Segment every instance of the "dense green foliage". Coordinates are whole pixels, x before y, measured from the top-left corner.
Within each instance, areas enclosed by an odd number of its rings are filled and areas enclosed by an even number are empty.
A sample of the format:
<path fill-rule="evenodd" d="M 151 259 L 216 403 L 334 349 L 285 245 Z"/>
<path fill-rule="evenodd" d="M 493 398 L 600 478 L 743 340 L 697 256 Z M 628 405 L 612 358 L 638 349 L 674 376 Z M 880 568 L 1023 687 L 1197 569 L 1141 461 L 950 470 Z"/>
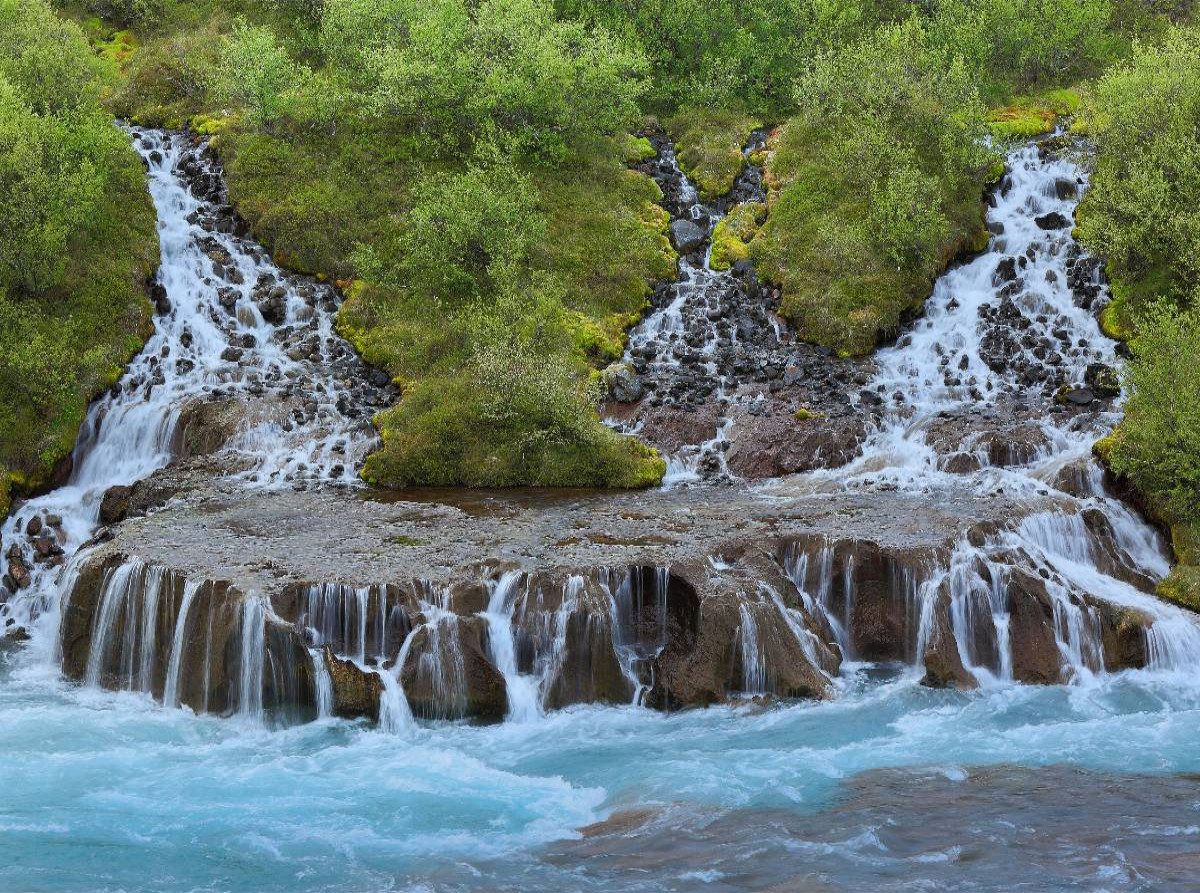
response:
<path fill-rule="evenodd" d="M 364 472 L 382 483 L 565 484 L 644 486 L 661 478 L 663 462 L 635 440 L 618 436 L 600 422 L 593 369 L 622 352 L 625 332 L 643 309 L 651 282 L 674 275 L 657 186 L 626 168 L 627 133 L 639 124 L 645 62 L 603 29 L 559 18 L 543 0 L 438 0 L 327 0 L 322 3 L 213 4 L 207 21 L 152 36 L 129 65 L 127 85 L 113 99 L 119 111 L 155 122 L 188 116 L 217 136 L 234 201 L 279 260 L 299 270 L 358 282 L 342 310 L 340 328 L 369 358 L 399 378 L 405 393 L 399 405 L 379 420 L 386 444 Z"/>
<path fill-rule="evenodd" d="M 158 259 L 153 212 L 139 159 L 99 104 L 102 68 L 79 29 L 59 20 L 42 0 L 0 0 L 0 503 L 4 503 L 10 484 L 34 485 L 70 452 L 89 399 L 114 379 L 145 336 L 149 312 L 144 283 Z"/>
<path fill-rule="evenodd" d="M 1130 394 L 1123 423 L 1098 449 L 1111 468 L 1133 482 L 1154 514 L 1170 527 L 1180 565 L 1162 585 L 1160 593 L 1193 609 L 1200 609 L 1200 408 L 1200 284 L 1200 32 L 1175 27 L 1160 40 L 1137 43 L 1130 58 L 1112 68 L 1096 85 L 1085 113 L 1085 124 L 1097 147 L 1096 170 L 1079 212 L 1081 240 L 1092 250 L 1107 257 L 1114 299 L 1103 315 L 1104 327 L 1116 336 L 1133 338 L 1134 357 L 1126 371 Z"/>
<path fill-rule="evenodd" d="M 1126 417 L 1107 453 L 1112 469 L 1129 477 L 1142 492 L 1154 495 L 1171 517 L 1191 522 L 1200 521 L 1200 364 L 1200 307 L 1182 311 L 1164 302 L 1154 305 L 1140 317 L 1138 337 L 1132 342 L 1134 356 L 1127 366 L 1127 383 L 1131 393 L 1126 405 Z"/>
<path fill-rule="evenodd" d="M 980 196 L 984 180 L 996 158 L 982 146 L 983 110 L 967 68 L 959 57 L 946 65 L 918 22 L 912 20 L 820 57 L 795 92 L 799 112 L 787 125 L 774 150 L 770 168 L 776 192 L 767 222 L 749 250 L 761 273 L 784 287 L 783 311 L 807 338 L 853 354 L 869 351 L 879 338 L 895 331 L 903 311 L 923 301 L 937 272 L 981 227 Z"/>
<path fill-rule="evenodd" d="M 1027 139 L 1077 109 L 1079 84 L 1118 64 L 1098 86 L 1088 124 L 1100 147 L 1100 162 L 1083 232 L 1111 257 L 1115 279 L 1146 283 L 1146 294 L 1181 295 L 1161 283 L 1194 280 L 1196 198 L 1183 169 L 1196 145 L 1179 150 L 1196 103 L 1174 100 L 1195 85 L 1195 44 L 1166 34 L 1191 6 L 1179 0 L 708 0 L 57 0 L 88 27 L 98 53 L 78 63 L 119 76 L 108 102 L 114 112 L 150 123 L 193 126 L 217 139 L 234 201 L 281 263 L 351 285 L 339 325 L 367 357 L 396 375 L 405 397 L 379 420 L 387 443 L 365 472 L 383 483 L 645 485 L 662 473 L 658 457 L 599 423 L 597 370 L 623 351 L 625 333 L 643 311 L 650 283 L 675 274 L 658 187 L 627 167 L 648 150 L 628 135 L 656 119 L 675 140 L 681 165 L 707 199 L 726 193 L 745 164 L 742 150 L 753 127 L 775 124 L 766 161 L 769 201 L 723 220 L 713 250 L 718 266 L 747 257 L 782 290 L 782 309 L 804 337 L 849 353 L 867 352 L 926 297 L 932 280 L 958 252 L 982 247 L 981 191 L 998 166 L 981 138 Z M 0 258 L 25 293 L 56 277 L 74 218 L 103 199 L 94 186 L 104 175 L 65 150 L 86 151 L 93 143 L 66 141 L 28 93 L 18 105 L 0 93 L 0 135 L 29 185 L 13 180 L 10 189 L 46 200 L 12 204 L 10 226 L 29 234 L 17 259 Z M 1147 214 L 1167 193 L 1151 191 L 1155 172 L 1170 185 L 1170 214 Z M 40 231 L 17 217 L 56 208 Z M 1151 92 L 1150 114 L 1137 107 L 1139 89 Z M 98 77 L 86 72 L 55 79 L 85 84 Z"/>
<path fill-rule="evenodd" d="M 1176 28 L 1162 43 L 1140 43 L 1129 60 L 1116 66 L 1098 82 L 1088 114 L 1089 132 L 1097 147 L 1097 165 L 1091 187 L 1080 210 L 1080 237 L 1091 250 L 1108 259 L 1108 269 L 1126 326 L 1147 303 L 1161 296 L 1177 303 L 1200 298 L 1200 65 L 1200 31 Z"/>

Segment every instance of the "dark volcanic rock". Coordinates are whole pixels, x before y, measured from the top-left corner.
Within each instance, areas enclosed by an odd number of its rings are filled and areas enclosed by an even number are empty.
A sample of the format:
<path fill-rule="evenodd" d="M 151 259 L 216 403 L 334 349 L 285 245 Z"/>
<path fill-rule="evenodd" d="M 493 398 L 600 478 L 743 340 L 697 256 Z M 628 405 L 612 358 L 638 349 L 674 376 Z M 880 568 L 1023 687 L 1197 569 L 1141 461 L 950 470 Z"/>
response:
<path fill-rule="evenodd" d="M 1045 215 L 1039 216 L 1035 218 L 1035 223 L 1040 229 L 1047 230 L 1057 230 L 1070 228 L 1072 224 L 1069 218 L 1058 212 L 1052 212 Z"/>
<path fill-rule="evenodd" d="M 707 237 L 705 230 L 690 220 L 684 219 L 673 220 L 670 226 L 672 240 L 677 250 L 683 253 L 689 253 L 702 245 Z"/>

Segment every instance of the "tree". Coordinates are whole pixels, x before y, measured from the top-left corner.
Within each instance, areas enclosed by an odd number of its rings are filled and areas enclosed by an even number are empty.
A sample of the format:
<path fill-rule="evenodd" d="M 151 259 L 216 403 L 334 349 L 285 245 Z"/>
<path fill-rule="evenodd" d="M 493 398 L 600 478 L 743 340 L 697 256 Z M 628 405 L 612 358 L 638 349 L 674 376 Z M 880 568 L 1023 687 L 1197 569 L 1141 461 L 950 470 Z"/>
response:
<path fill-rule="evenodd" d="M 288 110 L 292 91 L 299 86 L 308 71 L 294 61 L 279 44 L 270 28 L 248 24 L 244 19 L 239 19 L 223 47 L 217 72 L 218 91 L 228 99 L 244 106 L 249 122 L 270 129 Z"/>
<path fill-rule="evenodd" d="M 434 175 L 421 182 L 416 189 L 413 206 L 405 220 L 401 280 L 439 300 L 457 306 L 483 296 L 494 294 L 525 267 L 531 246 L 544 235 L 544 221 L 536 206 L 536 194 L 527 178 L 502 159 L 492 159 L 472 166 L 462 173 Z"/>
<path fill-rule="evenodd" d="M 1082 239 L 1091 251 L 1107 257 L 1116 285 L 1142 302 L 1159 296 L 1184 302 L 1200 278 L 1200 115 L 1200 30 L 1177 28 L 1161 44 L 1137 43 L 1131 59 L 1115 67 L 1098 82 L 1088 115 L 1089 131 L 1097 146 L 1097 167 L 1080 213 Z"/>
<path fill-rule="evenodd" d="M 97 84 L 101 67 L 79 28 L 58 18 L 43 0 L 0 0 L 0 73 L 17 91 L 32 110 L 39 115 L 73 112 L 94 106 L 99 96 Z"/>
<path fill-rule="evenodd" d="M 62 116 L 43 117 L 34 112 L 6 79 L 0 76 L 0 267 L 9 279 L 28 292 L 40 292 L 59 284 L 66 267 L 70 238 L 83 225 L 104 192 L 105 177 L 98 159 L 117 132 L 100 118 L 82 115 L 73 121 Z"/>
<path fill-rule="evenodd" d="M 1112 442 L 1108 457 L 1115 472 L 1128 475 L 1140 490 L 1161 501 L 1174 516 L 1189 521 L 1200 521 L 1200 365 L 1200 310 L 1196 307 L 1182 312 L 1169 303 L 1156 303 L 1138 320 L 1139 335 L 1133 343 L 1134 356 L 1126 371 L 1126 383 L 1131 393 L 1126 405 L 1126 416 Z"/>
<path fill-rule="evenodd" d="M 378 5 L 359 0 L 329 0 L 322 25 L 322 47 L 327 60 L 346 82 L 369 96 L 366 111 L 407 138 L 418 136 L 424 150 L 432 154 L 467 154 L 479 142 L 494 142 L 537 159 L 558 161 L 566 157 L 570 145 L 627 128 L 639 118 L 638 101 L 645 88 L 643 59 L 603 29 L 557 20 L 550 0 L 484 0 L 476 6 L 461 0 L 388 0 Z"/>

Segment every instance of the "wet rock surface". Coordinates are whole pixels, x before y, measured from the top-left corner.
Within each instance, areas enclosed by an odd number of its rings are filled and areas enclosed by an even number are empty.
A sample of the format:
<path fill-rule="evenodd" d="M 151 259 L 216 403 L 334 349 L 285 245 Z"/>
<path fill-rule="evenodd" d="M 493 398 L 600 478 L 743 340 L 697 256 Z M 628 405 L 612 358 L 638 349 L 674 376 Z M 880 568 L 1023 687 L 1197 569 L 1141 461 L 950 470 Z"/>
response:
<path fill-rule="evenodd" d="M 263 700 L 298 715 L 315 708 L 312 660 L 323 660 L 332 680 L 335 715 L 379 719 L 383 673 L 392 674 L 417 718 L 499 721 L 512 709 L 515 683 L 533 685 L 542 710 L 584 703 L 640 703 L 668 711 L 746 696 L 826 698 L 845 658 L 921 666 L 927 685 L 974 687 L 981 672 L 1039 685 L 1065 681 L 1077 672 L 1146 665 L 1145 633 L 1157 618 L 1098 599 L 1011 538 L 1022 518 L 1043 516 L 1096 554 L 1130 562 L 1111 526 L 1078 516 L 1069 497 L 925 500 L 898 494 L 829 494 L 784 502 L 722 489 L 712 502 L 701 488 L 638 494 L 428 492 L 415 498 L 380 500 L 317 492 L 264 494 L 253 501 L 210 493 L 121 524 L 87 556 L 70 595 L 63 622 L 64 668 L 70 676 L 162 694 L 168 671 L 153 659 L 148 670 L 131 670 L 120 656 L 140 652 L 149 622 L 128 605 L 153 603 L 155 637 L 170 642 L 173 628 L 197 631 L 179 654 L 179 700 L 217 712 L 239 710 L 246 623 L 265 624 L 265 666 L 292 666 L 264 688 Z M 200 585 L 216 625 L 204 633 L 195 606 L 179 620 L 184 588 Z M 114 597 L 113 582 L 136 555 L 138 583 Z M 499 628 L 484 613 L 500 585 L 507 586 Z M 1084 634 L 1078 668 L 1064 661 L 1063 642 Z M 502 673 L 496 630 L 511 638 L 512 667 Z M 268 607 L 258 619 L 246 620 L 251 591 Z M 1151 589 L 1154 581 L 1126 575 L 1130 585 Z M 124 618 L 106 627 L 106 611 Z"/>
<path fill-rule="evenodd" d="M 876 366 L 870 359 L 836 358 L 827 349 L 798 342 L 776 313 L 779 291 L 759 282 L 748 260 L 723 273 L 708 268 L 706 252 L 713 225 L 736 203 L 763 200 L 761 170 L 749 164 L 730 194 L 711 206 L 702 205 L 676 164 L 671 143 L 655 135 L 659 157 L 640 167 L 658 181 L 675 226 L 691 235 L 681 246 L 680 279 L 655 289 L 646 319 L 632 332 L 624 366 L 636 374 L 639 394 L 624 388 L 616 401 L 638 405 L 612 414 L 622 428 L 665 450 L 675 461 L 670 475 L 681 480 L 759 479 L 844 465 L 857 458 L 867 435 L 889 411 L 907 411 L 912 395 L 874 381 Z M 1094 354 L 1093 345 L 1074 333 L 1078 327 L 1043 294 L 1048 287 L 1068 287 L 1076 307 L 1097 313 L 1105 303 L 1102 266 L 1069 238 L 1070 219 L 1058 210 L 1038 215 L 1035 203 L 1027 212 L 1041 237 L 1018 254 L 1004 253 L 1015 237 L 999 219 L 990 219 L 993 295 L 967 323 L 978 327 L 978 359 L 989 375 L 950 343 L 940 347 L 937 376 L 923 384 L 965 394 L 976 407 L 969 414 L 971 431 L 931 439 L 943 470 L 965 474 L 983 467 L 1025 464 L 1045 446 L 1041 423 L 1065 415 L 1110 411 L 1121 387 L 1113 368 L 1093 361 L 1082 376 L 1070 371 Z M 1060 176 L 1052 182 L 1054 199 L 1071 203 L 1079 196 L 1076 179 Z M 996 188 L 1005 197 L 1013 187 L 1009 175 Z M 910 346 L 912 334 L 901 334 L 896 347 Z M 746 153 L 761 145 L 764 135 L 757 132 Z M 1045 256 L 1062 259 L 1048 270 Z M 704 242 L 694 241 L 697 229 L 705 232 Z"/>

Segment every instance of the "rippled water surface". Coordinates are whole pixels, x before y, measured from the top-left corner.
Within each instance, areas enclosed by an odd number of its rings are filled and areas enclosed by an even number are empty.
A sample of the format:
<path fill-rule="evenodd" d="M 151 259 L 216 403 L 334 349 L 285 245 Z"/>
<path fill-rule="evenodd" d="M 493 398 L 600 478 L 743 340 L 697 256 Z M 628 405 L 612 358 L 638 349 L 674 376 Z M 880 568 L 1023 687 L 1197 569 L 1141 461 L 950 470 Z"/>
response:
<path fill-rule="evenodd" d="M 1200 781 L 1187 774 L 1200 772 L 1200 693 L 1185 680 L 1131 673 L 1088 687 L 1002 687 L 971 694 L 923 690 L 908 675 L 862 670 L 835 701 L 764 709 L 752 705 L 664 715 L 635 708 L 577 708 L 528 723 L 423 726 L 402 737 L 337 720 L 274 731 L 162 708 L 141 696 L 66 687 L 44 668 L 9 653 L 0 680 L 0 763 L 5 784 L 0 809 L 0 890 L 348 890 L 1191 890 L 1200 865 Z"/>

